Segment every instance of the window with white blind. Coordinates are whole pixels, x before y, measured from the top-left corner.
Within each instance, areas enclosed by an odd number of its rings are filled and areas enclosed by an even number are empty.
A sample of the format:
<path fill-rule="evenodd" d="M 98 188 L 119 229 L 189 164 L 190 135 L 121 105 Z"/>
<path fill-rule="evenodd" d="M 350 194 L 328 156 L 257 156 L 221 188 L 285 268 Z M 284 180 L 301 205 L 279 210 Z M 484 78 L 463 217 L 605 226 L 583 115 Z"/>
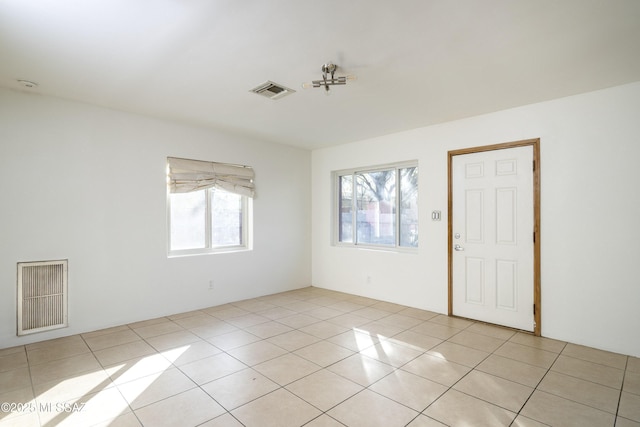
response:
<path fill-rule="evenodd" d="M 169 157 L 167 161 L 169 195 L 168 199 L 169 255 L 185 255 L 250 249 L 251 202 L 255 192 L 253 180 L 254 174 L 252 167 Z"/>

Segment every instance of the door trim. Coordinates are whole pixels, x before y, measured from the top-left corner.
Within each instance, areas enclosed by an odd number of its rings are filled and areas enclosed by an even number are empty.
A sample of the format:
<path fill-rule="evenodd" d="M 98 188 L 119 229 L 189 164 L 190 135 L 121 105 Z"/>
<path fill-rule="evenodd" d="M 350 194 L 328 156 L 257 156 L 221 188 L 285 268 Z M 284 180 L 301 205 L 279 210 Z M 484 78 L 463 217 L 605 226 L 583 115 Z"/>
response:
<path fill-rule="evenodd" d="M 453 224 L 453 204 L 452 165 L 453 157 L 459 155 L 529 146 L 533 146 L 533 159 L 534 163 L 533 177 L 534 217 L 534 229 L 532 238 L 534 238 L 534 277 L 533 281 L 534 315 L 535 326 L 533 332 L 537 336 L 541 336 L 541 267 L 540 258 L 541 254 L 540 217 L 540 138 L 489 145 L 448 151 L 448 275 L 448 315 L 453 317 Z"/>

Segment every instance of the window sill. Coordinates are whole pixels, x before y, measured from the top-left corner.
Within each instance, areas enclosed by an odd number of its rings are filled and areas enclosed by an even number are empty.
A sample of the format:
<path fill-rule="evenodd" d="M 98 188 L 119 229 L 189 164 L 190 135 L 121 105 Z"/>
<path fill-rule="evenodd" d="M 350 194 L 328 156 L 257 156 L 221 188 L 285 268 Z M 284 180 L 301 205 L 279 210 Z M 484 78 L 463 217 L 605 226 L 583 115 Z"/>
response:
<path fill-rule="evenodd" d="M 361 250 L 365 251 L 384 252 L 416 254 L 419 252 L 419 247 L 388 247 L 375 245 L 371 245 L 357 244 L 359 245 L 337 243 L 332 245 L 333 246 L 339 248 Z"/>
<path fill-rule="evenodd" d="M 188 250 L 178 251 L 172 251 L 167 254 L 168 258 L 178 258 L 194 256 L 209 255 L 223 254 L 244 252 L 248 252 L 252 250 L 251 248 L 243 246 L 241 247 L 232 247 L 209 249 Z"/>

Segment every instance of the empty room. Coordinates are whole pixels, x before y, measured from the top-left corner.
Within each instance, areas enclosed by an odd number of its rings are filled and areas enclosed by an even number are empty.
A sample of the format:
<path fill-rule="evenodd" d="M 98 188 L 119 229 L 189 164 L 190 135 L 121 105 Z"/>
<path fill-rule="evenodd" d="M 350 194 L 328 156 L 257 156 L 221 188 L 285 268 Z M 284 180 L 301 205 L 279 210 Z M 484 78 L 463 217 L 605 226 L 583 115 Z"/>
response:
<path fill-rule="evenodd" d="M 0 404 L 0 427 L 106 426 L 307 427 L 562 426 L 640 426 L 640 249 L 640 11 L 637 0 L 402 0 L 396 1 L 66 0 L 0 0 Z"/>

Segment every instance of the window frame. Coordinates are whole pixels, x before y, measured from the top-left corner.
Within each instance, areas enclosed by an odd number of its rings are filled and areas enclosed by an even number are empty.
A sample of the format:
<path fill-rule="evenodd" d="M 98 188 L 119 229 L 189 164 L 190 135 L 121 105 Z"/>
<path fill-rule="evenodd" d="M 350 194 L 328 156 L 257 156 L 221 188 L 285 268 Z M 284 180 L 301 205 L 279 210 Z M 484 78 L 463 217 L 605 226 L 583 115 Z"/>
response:
<path fill-rule="evenodd" d="M 252 234 L 253 198 L 243 195 L 239 195 L 241 198 L 242 220 L 241 227 L 241 235 L 242 243 L 239 245 L 224 245 L 216 246 L 212 245 L 212 202 L 211 191 L 225 191 L 225 190 L 213 188 L 207 188 L 198 191 L 205 191 L 205 204 L 204 227 L 205 241 L 204 248 L 181 249 L 171 250 L 171 239 L 171 194 L 167 188 L 167 252 L 169 257 L 173 257 L 222 253 L 239 252 L 252 250 Z"/>
<path fill-rule="evenodd" d="M 332 172 L 332 181 L 333 197 L 332 210 L 331 241 L 334 246 L 339 247 L 345 247 L 370 249 L 399 252 L 417 252 L 419 248 L 419 238 L 416 246 L 400 246 L 401 216 L 401 187 L 400 170 L 415 167 L 418 171 L 418 187 L 417 191 L 419 191 L 419 181 L 420 177 L 418 160 L 407 161 L 364 167 L 340 170 Z M 357 182 L 356 175 L 361 174 L 391 170 L 394 169 L 396 182 L 395 190 L 395 204 L 394 208 L 395 214 L 395 224 L 394 226 L 395 240 L 394 244 L 360 243 L 357 240 L 357 199 L 352 196 L 352 208 L 353 242 L 344 242 L 340 240 L 341 223 L 340 218 L 341 197 L 342 197 L 340 185 L 341 177 L 352 175 L 353 195 L 357 192 Z"/>

